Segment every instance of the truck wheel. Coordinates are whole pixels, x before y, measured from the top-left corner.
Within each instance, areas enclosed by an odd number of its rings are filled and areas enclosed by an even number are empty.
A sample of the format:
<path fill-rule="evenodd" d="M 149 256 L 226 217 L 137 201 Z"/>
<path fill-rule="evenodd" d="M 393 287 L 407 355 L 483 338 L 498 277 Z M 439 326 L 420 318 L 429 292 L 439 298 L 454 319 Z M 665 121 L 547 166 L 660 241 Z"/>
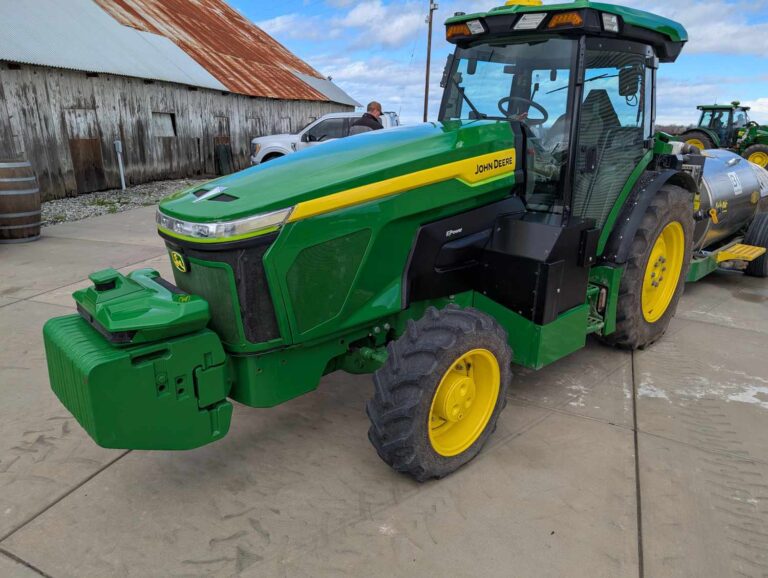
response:
<path fill-rule="evenodd" d="M 768 213 L 759 213 L 752 222 L 745 237 L 744 242 L 749 245 L 768 248 Z M 768 276 L 768 252 L 757 259 L 749 263 L 745 271 L 747 275 L 764 278 Z"/>
<path fill-rule="evenodd" d="M 454 305 L 441 310 L 430 308 L 418 322 L 409 321 L 406 332 L 388 347 L 388 360 L 374 375 L 375 392 L 366 409 L 371 422 L 368 436 L 379 456 L 396 471 L 408 474 L 419 481 L 446 476 L 475 457 L 495 429 L 498 416 L 506 404 L 506 390 L 511 377 L 511 353 L 506 333 L 494 319 L 472 308 L 461 309 Z"/>
<path fill-rule="evenodd" d="M 652 200 L 634 237 L 621 281 L 617 311 L 617 323 L 615 332 L 603 338 L 606 343 L 625 349 L 642 349 L 658 340 L 665 332 L 676 310 L 679 299 L 683 291 L 691 258 L 693 226 L 691 193 L 680 187 L 668 184 L 663 186 Z"/>
<path fill-rule="evenodd" d="M 285 155 L 278 153 L 272 153 L 268 155 L 267 155 L 262 159 L 261 163 L 265 163 L 271 160 L 273 160 L 281 157 Z"/>
<path fill-rule="evenodd" d="M 685 143 L 690 145 L 695 146 L 701 150 L 712 149 L 717 148 L 709 135 L 702 131 L 693 130 L 685 133 L 681 136 Z"/>
<path fill-rule="evenodd" d="M 763 168 L 768 168 L 768 145 L 760 144 L 756 144 L 747 148 L 743 153 L 743 157 Z"/>

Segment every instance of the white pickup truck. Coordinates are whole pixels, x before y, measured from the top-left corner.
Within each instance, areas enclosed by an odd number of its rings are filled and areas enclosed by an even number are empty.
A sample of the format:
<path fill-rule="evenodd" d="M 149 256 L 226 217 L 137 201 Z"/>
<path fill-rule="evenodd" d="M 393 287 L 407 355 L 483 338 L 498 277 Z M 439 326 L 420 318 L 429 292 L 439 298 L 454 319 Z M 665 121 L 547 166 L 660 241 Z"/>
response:
<path fill-rule="evenodd" d="M 296 134 L 279 134 L 254 138 L 251 142 L 251 165 L 259 164 L 330 140 L 349 136 L 350 126 L 362 116 L 363 112 L 341 112 L 327 114 L 308 124 Z M 380 118 L 384 129 L 399 126 L 399 118 L 396 112 L 383 112 Z"/>

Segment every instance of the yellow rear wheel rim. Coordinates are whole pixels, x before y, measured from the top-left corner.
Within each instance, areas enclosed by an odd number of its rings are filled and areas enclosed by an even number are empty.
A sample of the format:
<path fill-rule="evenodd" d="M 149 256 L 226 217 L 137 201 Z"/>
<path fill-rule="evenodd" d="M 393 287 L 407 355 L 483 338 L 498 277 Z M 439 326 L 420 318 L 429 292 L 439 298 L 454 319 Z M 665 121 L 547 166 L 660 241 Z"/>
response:
<path fill-rule="evenodd" d="M 768 167 L 768 153 L 760 151 L 762 152 L 756 152 L 750 155 L 748 158 L 749 161 L 758 165 L 765 168 Z"/>
<path fill-rule="evenodd" d="M 695 146 L 701 150 L 705 150 L 705 146 L 703 142 L 699 139 L 693 138 L 686 140 L 686 144 L 690 145 Z"/>
<path fill-rule="evenodd" d="M 442 378 L 435 392 L 430 409 L 428 426 L 430 443 L 437 454 L 447 457 L 455 456 L 465 451 L 478 439 L 485 429 L 496 406 L 500 389 L 500 367 L 495 355 L 487 349 L 474 349 L 462 355 L 453 362 Z"/>
<path fill-rule="evenodd" d="M 658 321 L 666 312 L 674 296 L 680 280 L 685 250 L 685 234 L 682 226 L 679 222 L 675 221 L 669 223 L 661 232 L 655 242 L 651 251 L 643 280 L 642 297 L 642 309 L 645 320 L 650 323 Z"/>

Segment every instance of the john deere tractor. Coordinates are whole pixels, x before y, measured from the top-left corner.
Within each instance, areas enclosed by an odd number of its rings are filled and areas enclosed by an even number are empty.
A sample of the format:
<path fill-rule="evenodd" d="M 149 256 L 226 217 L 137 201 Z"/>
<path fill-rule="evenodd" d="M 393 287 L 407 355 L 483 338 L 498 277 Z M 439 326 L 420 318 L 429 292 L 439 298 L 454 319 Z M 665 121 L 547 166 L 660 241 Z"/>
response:
<path fill-rule="evenodd" d="M 57 396 L 98 444 L 109 448 L 190 449 L 221 439 L 229 429 L 234 400 L 247 406 L 267 408 L 312 391 L 329 372 L 373 373 L 373 393 L 367 405 L 370 441 L 384 462 L 418 480 L 443 477 L 474 458 L 494 432 L 516 366 L 539 369 L 583 348 L 589 334 L 614 347 L 645 348 L 665 334 L 685 284 L 726 265 L 753 276 L 768 276 L 768 173 L 727 150 L 705 157 L 695 148 L 653 132 L 656 72 L 660 62 L 674 62 L 688 38 L 681 25 L 645 12 L 586 0 L 543 6 L 529 0 L 480 13 L 455 15 L 446 22 L 447 39 L 457 47 L 445 66 L 439 122 L 373 132 L 329 143 L 173 195 L 161 202 L 156 221 L 175 271 L 171 282 L 149 268 L 123 275 L 111 269 L 91 274 L 92 286 L 74 293 L 78 313 L 50 320 L 44 330 L 51 385 Z"/>
<path fill-rule="evenodd" d="M 741 106 L 740 102 L 735 101 L 728 105 L 700 105 L 701 116 L 697 127 L 689 129 L 682 134 L 679 139 L 702 150 L 722 148 L 729 149 L 741 155 L 750 161 L 764 168 L 768 168 L 768 126 L 762 126 L 755 122 L 750 120 L 748 115 L 749 107 Z"/>

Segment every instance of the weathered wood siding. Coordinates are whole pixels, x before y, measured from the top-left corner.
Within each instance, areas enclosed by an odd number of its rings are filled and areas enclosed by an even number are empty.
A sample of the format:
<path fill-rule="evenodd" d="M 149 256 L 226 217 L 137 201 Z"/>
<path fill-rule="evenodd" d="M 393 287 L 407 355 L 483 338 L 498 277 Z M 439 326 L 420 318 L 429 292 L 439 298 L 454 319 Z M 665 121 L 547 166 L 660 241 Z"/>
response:
<path fill-rule="evenodd" d="M 311 120 L 330 112 L 353 109 L 345 105 L 322 102 L 257 98 L 180 85 L 105 74 L 94 76 L 82 72 L 28 65 L 13 66 L 0 62 L 0 156 L 20 155 L 30 160 L 38 175 L 41 189 L 46 199 L 75 195 L 80 192 L 120 187 L 119 171 L 114 141 L 122 141 L 127 184 L 135 184 L 159 179 L 218 174 L 216 170 L 229 165 L 216 160 L 217 147 L 221 161 L 222 146 L 231 148 L 231 167 L 239 171 L 249 165 L 250 140 L 257 136 L 299 129 Z"/>

